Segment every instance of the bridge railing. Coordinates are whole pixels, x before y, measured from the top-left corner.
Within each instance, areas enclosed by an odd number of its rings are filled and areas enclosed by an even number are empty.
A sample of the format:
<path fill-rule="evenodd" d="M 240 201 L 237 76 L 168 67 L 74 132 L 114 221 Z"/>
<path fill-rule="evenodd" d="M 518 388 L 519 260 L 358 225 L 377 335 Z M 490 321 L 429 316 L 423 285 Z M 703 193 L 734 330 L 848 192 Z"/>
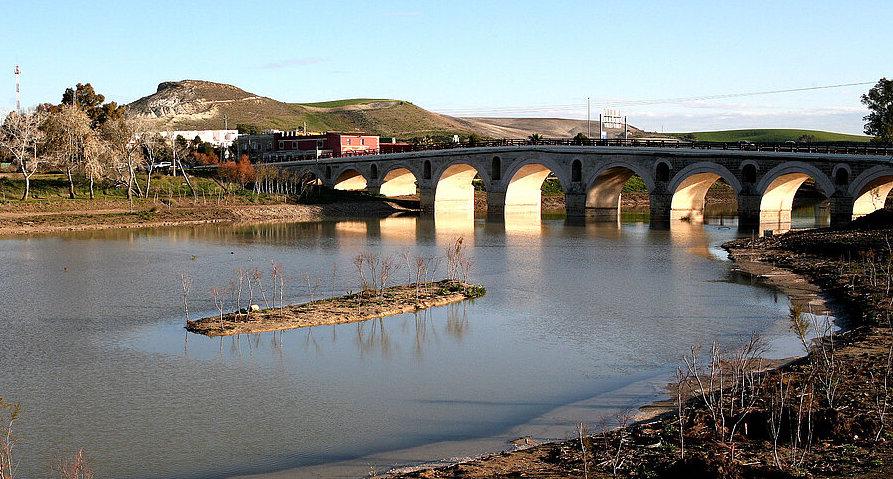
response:
<path fill-rule="evenodd" d="M 789 141 L 782 142 L 755 143 L 746 141 L 732 142 L 719 142 L 691 141 L 672 139 L 595 139 L 560 138 L 541 138 L 535 139 L 486 139 L 462 142 L 422 143 L 403 145 L 395 153 L 456 149 L 534 146 L 538 145 L 551 146 L 642 147 L 709 150 L 777 152 L 893 156 L 893 144 L 830 142 L 806 143 Z M 281 161 L 303 161 L 315 162 L 319 160 L 339 157 L 329 154 L 316 159 L 296 158 L 286 159 Z M 370 156 L 381 154 L 377 151 L 361 155 L 354 153 L 349 156 Z"/>

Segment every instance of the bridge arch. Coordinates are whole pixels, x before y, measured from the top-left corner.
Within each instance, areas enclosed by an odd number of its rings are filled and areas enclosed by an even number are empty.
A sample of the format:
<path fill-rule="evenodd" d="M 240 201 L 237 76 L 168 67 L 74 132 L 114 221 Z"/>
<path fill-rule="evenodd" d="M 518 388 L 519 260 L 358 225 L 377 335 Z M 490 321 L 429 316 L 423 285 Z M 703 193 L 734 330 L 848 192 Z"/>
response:
<path fill-rule="evenodd" d="M 382 177 L 382 181 L 379 192 L 382 195 L 389 197 L 415 195 L 417 192 L 417 178 L 416 173 L 412 171 L 408 165 L 402 164 L 398 164 L 390 167 Z"/>
<path fill-rule="evenodd" d="M 737 196 L 742 191 L 742 185 L 738 178 L 724 166 L 711 162 L 699 162 L 685 167 L 676 174 L 670 182 L 667 189 L 672 194 L 670 219 L 681 219 L 686 218 L 702 222 L 707 192 L 715 183 L 721 179 L 731 187 Z"/>
<path fill-rule="evenodd" d="M 741 162 L 741 163 L 739 168 L 741 172 L 743 183 L 750 185 L 755 185 L 757 181 L 758 174 L 760 170 L 759 165 L 756 161 L 752 160 L 745 160 Z"/>
<path fill-rule="evenodd" d="M 489 179 L 485 173 L 471 163 L 462 161 L 447 164 L 432 177 L 438 178 L 435 185 L 434 204 L 435 212 L 457 211 L 462 212 L 474 212 L 474 188 L 473 181 L 476 176 L 480 176 L 484 183 L 485 189 L 489 187 Z"/>
<path fill-rule="evenodd" d="M 832 172 L 832 176 L 835 185 L 838 189 L 847 190 L 852 179 L 852 171 L 849 165 L 841 163 L 834 165 Z"/>
<path fill-rule="evenodd" d="M 854 198 L 853 213 L 853 218 L 857 218 L 868 214 L 884 207 L 888 196 L 893 188 L 893 167 L 880 165 L 869 168 L 850 183 L 848 191 L 849 195 Z"/>
<path fill-rule="evenodd" d="M 667 160 L 659 160 L 655 163 L 654 172 L 655 182 L 668 182 L 671 176 L 672 166 Z"/>
<path fill-rule="evenodd" d="M 557 177 L 564 190 L 569 183 L 566 168 L 551 159 L 545 158 L 541 159 L 528 159 L 515 161 L 507 171 L 505 176 L 508 180 L 505 196 L 505 213 L 537 213 L 541 212 L 542 196 L 542 186 L 547 177 L 551 174 Z"/>
<path fill-rule="evenodd" d="M 335 177 L 334 175 L 333 189 L 338 190 L 364 190 L 367 185 L 367 180 L 363 174 L 356 169 L 348 167 L 341 169 Z"/>
<path fill-rule="evenodd" d="M 797 191 L 807 180 L 812 179 L 815 183 L 817 188 L 826 198 L 830 198 L 835 192 L 835 186 L 829 177 L 816 167 L 809 164 L 797 161 L 790 161 L 777 166 L 768 171 L 760 180 L 756 187 L 756 191 L 761 195 L 760 206 L 760 223 L 790 223 L 793 201 Z"/>
<path fill-rule="evenodd" d="M 574 159 L 572 163 L 571 170 L 571 181 L 576 183 L 583 182 L 582 167 L 582 162 L 578 159 Z"/>
<path fill-rule="evenodd" d="M 634 163 L 621 161 L 616 161 L 604 164 L 594 171 L 586 183 L 586 208 L 592 212 L 597 217 L 608 219 L 616 219 L 619 213 L 622 190 L 627 181 L 634 175 L 641 177 L 649 193 L 653 191 L 655 186 L 650 169 Z"/>
<path fill-rule="evenodd" d="M 492 180 L 496 181 L 501 180 L 502 176 L 502 162 L 500 156 L 494 156 L 491 161 L 491 168 L 490 175 Z"/>

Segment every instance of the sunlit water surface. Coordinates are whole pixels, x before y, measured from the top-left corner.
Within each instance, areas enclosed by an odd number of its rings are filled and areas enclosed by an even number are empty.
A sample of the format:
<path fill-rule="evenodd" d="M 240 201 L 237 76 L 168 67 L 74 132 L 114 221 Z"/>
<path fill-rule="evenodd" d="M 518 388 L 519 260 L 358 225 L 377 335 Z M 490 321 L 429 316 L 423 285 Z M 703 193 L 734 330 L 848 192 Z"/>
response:
<path fill-rule="evenodd" d="M 633 407 L 660 395 L 659 389 L 690 345 L 715 340 L 732 347 L 756 330 L 767 337 L 777 358 L 798 354 L 785 325 L 789 309 L 787 298 L 735 275 L 718 244 L 739 235 L 733 218 L 714 219 L 706 225 L 675 224 L 668 230 L 653 229 L 632 217 L 622 224 L 571 224 L 562 219 L 508 218 L 505 222 L 439 217 L 436 221 L 411 218 L 249 226 L 216 226 L 138 231 L 108 231 L 0 241 L 0 311 L 0 395 L 24 405 L 17 427 L 18 477 L 49 476 L 60 458 L 84 447 L 99 478 L 210 477 L 271 472 L 347 460 L 347 474 L 363 475 L 356 465 L 437 459 L 447 452 L 435 447 L 406 455 L 381 453 L 452 441 L 452 450 L 475 455 L 493 444 L 472 442 L 476 438 L 492 438 L 501 448 L 510 434 L 540 432 L 547 439 L 567 436 L 577 421 L 596 421 L 601 403 Z M 227 286 L 237 267 L 269 269 L 271 261 L 283 262 L 288 277 L 287 302 L 307 300 L 306 273 L 317 296 L 358 288 L 351 261 L 359 252 L 435 256 L 460 235 L 474 260 L 473 280 L 487 285 L 488 295 L 475 301 L 367 322 L 219 339 L 184 333 L 179 274 L 187 273 L 194 279 L 189 301 L 193 316 L 214 314 L 209 289 Z M 597 397 L 579 416 L 549 419 L 551 428 L 524 428 L 560 407 Z M 406 269 L 397 273 L 395 281 L 406 281 Z M 626 393 L 632 384 L 648 384 Z"/>

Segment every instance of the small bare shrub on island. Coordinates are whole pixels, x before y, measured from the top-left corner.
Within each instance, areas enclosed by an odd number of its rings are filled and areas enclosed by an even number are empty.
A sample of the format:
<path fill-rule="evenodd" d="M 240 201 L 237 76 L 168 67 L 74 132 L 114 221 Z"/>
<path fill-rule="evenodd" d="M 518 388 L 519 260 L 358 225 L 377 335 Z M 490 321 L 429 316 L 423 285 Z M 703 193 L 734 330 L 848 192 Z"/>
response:
<path fill-rule="evenodd" d="M 214 287 L 209 290 L 217 313 L 212 317 L 189 322 L 186 300 L 192 279 L 185 275 L 180 276 L 187 330 L 210 335 L 226 335 L 275 330 L 339 322 L 351 322 L 405 312 L 407 307 L 418 310 L 449 302 L 480 297 L 486 292 L 483 286 L 467 283 L 475 262 L 464 253 L 463 241 L 460 237 L 446 249 L 447 279 L 435 280 L 441 257 L 415 256 L 405 252 L 401 255 L 383 255 L 373 252 L 359 253 L 351 260 L 359 290 L 356 294 L 348 290 L 344 296 L 335 296 L 337 265 L 331 267 L 333 297 L 319 300 L 316 295 L 322 284 L 322 277 L 306 272 L 301 275 L 302 291 L 305 286 L 309 302 L 292 305 L 285 305 L 285 290 L 289 282 L 282 263 L 271 261 L 271 268 L 268 275 L 257 268 L 249 270 L 238 266 L 226 287 Z M 408 284 L 393 286 L 392 281 L 406 267 Z M 258 293 L 265 304 L 263 309 L 253 303 Z M 247 288 L 248 304 L 243 303 Z"/>

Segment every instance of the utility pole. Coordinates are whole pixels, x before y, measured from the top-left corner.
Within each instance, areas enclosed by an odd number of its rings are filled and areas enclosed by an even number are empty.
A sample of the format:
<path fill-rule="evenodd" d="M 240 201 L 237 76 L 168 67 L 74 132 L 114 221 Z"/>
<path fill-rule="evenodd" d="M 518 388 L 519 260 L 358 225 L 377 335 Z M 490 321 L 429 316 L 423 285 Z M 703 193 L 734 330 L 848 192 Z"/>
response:
<path fill-rule="evenodd" d="M 16 111 L 21 114 L 21 109 L 20 86 L 20 70 L 19 65 L 16 65 L 14 70 L 15 76 L 15 81 L 16 103 Z"/>
<path fill-rule="evenodd" d="M 597 139 L 601 140 L 603 136 L 603 114 L 600 113 L 599 116 L 599 138 Z"/>
<path fill-rule="evenodd" d="M 628 139 L 628 127 L 627 116 L 624 116 L 624 140 Z"/>
<path fill-rule="evenodd" d="M 224 113 L 224 131 L 221 140 L 221 161 L 225 161 L 226 145 L 226 133 L 228 129 L 228 116 Z"/>
<path fill-rule="evenodd" d="M 172 163 L 173 177 L 177 177 L 177 166 L 176 143 L 176 139 L 172 130 L 169 135 L 170 140 L 171 138 L 172 154 Z"/>
<path fill-rule="evenodd" d="M 591 98 L 587 97 L 587 137 L 591 139 L 591 104 L 590 99 Z"/>

